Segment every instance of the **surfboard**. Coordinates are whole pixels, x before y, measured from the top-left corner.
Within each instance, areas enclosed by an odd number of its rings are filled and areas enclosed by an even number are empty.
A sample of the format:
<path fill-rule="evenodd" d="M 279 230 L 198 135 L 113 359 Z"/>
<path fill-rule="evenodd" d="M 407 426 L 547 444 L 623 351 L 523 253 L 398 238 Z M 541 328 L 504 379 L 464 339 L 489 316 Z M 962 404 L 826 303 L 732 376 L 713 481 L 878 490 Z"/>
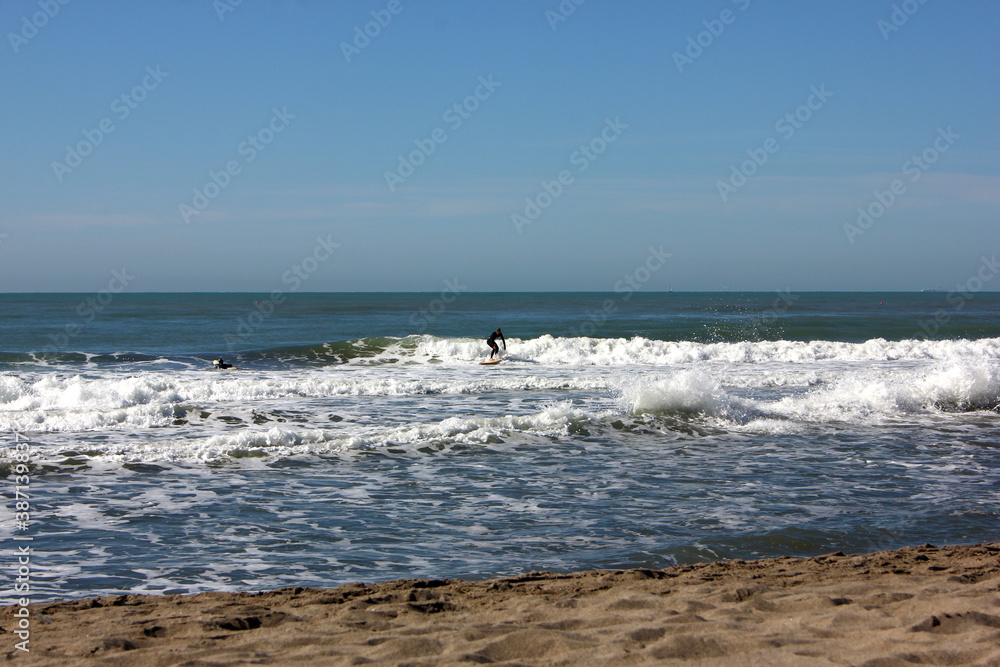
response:
<path fill-rule="evenodd" d="M 497 358 L 493 358 L 495 359 L 488 359 L 482 362 L 480 362 L 480 365 L 494 365 L 500 363 L 501 359 Z"/>

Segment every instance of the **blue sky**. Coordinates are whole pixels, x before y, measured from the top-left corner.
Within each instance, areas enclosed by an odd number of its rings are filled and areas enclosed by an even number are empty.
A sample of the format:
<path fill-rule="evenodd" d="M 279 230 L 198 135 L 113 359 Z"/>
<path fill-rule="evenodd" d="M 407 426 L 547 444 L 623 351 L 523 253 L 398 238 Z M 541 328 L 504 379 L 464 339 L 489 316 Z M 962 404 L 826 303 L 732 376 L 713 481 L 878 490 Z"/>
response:
<path fill-rule="evenodd" d="M 286 271 L 306 263 L 302 291 L 438 291 L 455 278 L 471 291 L 607 290 L 645 265 L 652 249 L 671 255 L 642 285 L 646 290 L 883 290 L 954 289 L 1000 250 L 999 9 L 994 2 L 786 1 L 450 1 L 188 0 L 164 1 L 8 0 L 0 5 L 0 146 L 0 291 L 98 291 L 124 269 L 130 291 L 287 291 Z"/>

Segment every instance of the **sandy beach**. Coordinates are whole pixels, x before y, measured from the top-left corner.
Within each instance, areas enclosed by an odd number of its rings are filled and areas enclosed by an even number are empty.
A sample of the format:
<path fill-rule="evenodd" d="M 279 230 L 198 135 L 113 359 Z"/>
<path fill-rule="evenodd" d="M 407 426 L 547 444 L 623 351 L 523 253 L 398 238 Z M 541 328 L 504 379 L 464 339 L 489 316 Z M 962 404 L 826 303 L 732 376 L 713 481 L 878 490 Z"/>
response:
<path fill-rule="evenodd" d="M 807 559 L 786 558 L 689 565 L 660 570 L 592 571 L 564 574 L 541 572 L 477 582 L 450 580 L 410 580 L 341 586 L 333 589 L 289 588 L 263 593 L 210 593 L 188 596 L 118 596 L 30 605 L 30 653 L 15 650 L 16 607 L 6 607 L 0 615 L 5 659 L 24 665 L 73 665 L 401 664 L 430 665 L 476 663 L 522 665 L 627 664 L 782 665 L 843 664 L 888 667 L 895 665 L 1000 665 L 1000 543 L 967 546 L 921 546 L 864 555 L 829 554 Z"/>

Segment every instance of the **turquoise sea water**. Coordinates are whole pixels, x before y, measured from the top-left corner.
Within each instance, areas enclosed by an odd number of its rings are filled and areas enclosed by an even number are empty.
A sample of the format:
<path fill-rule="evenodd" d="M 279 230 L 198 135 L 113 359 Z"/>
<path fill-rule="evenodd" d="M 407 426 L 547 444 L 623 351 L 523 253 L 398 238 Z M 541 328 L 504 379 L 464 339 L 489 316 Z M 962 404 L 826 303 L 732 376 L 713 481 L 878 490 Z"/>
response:
<path fill-rule="evenodd" d="M 1000 300 L 998 294 L 670 293 L 472 294 L 458 290 L 437 294 L 122 294 L 0 295 L 0 431 L 7 498 L 15 495 L 15 444 L 30 442 L 30 521 L 18 526 L 12 499 L 0 528 L 5 540 L 31 537 L 34 595 L 51 598 L 122 592 L 247 590 L 422 576 L 479 578 L 536 569 L 655 567 L 701 560 L 873 550 L 910 544 L 996 540 L 1000 531 Z M 500 325 L 507 338 L 507 356 L 497 368 L 481 367 L 487 334 Z M 237 371 L 211 370 L 218 355 L 239 366 Z"/>
<path fill-rule="evenodd" d="M 495 323 L 522 338 L 583 335 L 610 338 L 641 336 L 657 340 L 728 342 L 764 340 L 829 340 L 859 342 L 875 338 L 898 340 L 910 338 L 984 338 L 1000 336 L 999 299 L 996 293 L 961 294 L 931 293 L 640 293 L 583 293 L 471 294 L 449 291 L 439 294 L 283 294 L 278 304 L 270 294 L 54 294 L 0 295 L 2 353 L 39 351 L 138 352 L 161 355 L 212 354 L 235 350 L 255 350 L 372 338 L 427 334 L 448 338 L 485 338 Z"/>

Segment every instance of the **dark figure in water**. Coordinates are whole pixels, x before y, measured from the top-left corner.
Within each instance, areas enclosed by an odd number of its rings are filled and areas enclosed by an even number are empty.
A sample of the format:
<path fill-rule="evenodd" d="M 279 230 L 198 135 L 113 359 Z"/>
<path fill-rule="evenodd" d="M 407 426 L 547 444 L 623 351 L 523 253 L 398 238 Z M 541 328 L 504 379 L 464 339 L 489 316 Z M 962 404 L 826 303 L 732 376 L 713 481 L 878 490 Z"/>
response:
<path fill-rule="evenodd" d="M 219 359 L 213 360 L 213 363 L 216 369 L 229 369 L 234 367 L 227 363 L 220 357 Z"/>
<path fill-rule="evenodd" d="M 491 349 L 490 359 L 492 360 L 495 354 L 499 353 L 499 348 L 496 342 L 497 337 L 499 337 L 503 343 L 503 348 L 506 352 L 506 345 L 505 340 L 500 328 L 498 328 L 495 332 L 490 335 L 486 342 Z"/>

